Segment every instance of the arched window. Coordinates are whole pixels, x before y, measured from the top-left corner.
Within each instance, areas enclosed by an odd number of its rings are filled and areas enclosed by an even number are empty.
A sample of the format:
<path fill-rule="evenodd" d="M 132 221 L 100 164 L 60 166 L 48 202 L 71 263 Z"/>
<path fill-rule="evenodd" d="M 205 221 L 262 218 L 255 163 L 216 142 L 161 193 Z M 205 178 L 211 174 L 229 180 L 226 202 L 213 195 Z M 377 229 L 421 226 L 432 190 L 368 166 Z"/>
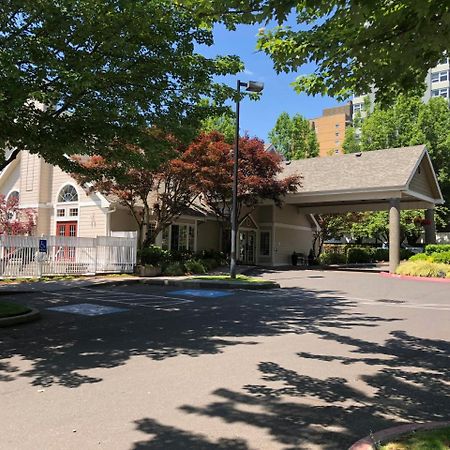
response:
<path fill-rule="evenodd" d="M 58 201 L 59 203 L 72 202 L 77 202 L 78 200 L 78 195 L 77 191 L 74 186 L 70 185 L 65 185 L 61 190 L 58 196 Z"/>
<path fill-rule="evenodd" d="M 18 207 L 19 203 L 19 192 L 15 190 L 11 191 L 7 197 L 7 206 L 13 206 L 14 209 Z M 7 214 L 8 220 L 12 220 L 16 218 L 16 212 L 14 212 L 8 211 Z M 14 205 L 11 205 L 10 201 L 14 201 Z"/>
<path fill-rule="evenodd" d="M 11 191 L 9 194 L 7 199 L 9 200 L 12 199 L 16 199 L 18 203 L 19 199 L 19 192 L 17 191 Z"/>

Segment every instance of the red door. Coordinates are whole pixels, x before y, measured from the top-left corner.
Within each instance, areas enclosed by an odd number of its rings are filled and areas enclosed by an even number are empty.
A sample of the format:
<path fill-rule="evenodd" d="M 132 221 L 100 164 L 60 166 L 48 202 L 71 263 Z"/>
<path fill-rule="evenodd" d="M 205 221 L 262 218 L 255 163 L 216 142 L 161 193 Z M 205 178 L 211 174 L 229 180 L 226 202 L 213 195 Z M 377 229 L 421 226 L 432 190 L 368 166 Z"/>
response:
<path fill-rule="evenodd" d="M 57 222 L 56 227 L 56 234 L 57 236 L 68 237 L 76 237 L 77 235 L 77 222 L 75 221 L 67 221 L 63 222 Z"/>
<path fill-rule="evenodd" d="M 57 222 L 56 227 L 56 235 L 62 237 L 77 237 L 77 221 L 66 221 L 64 222 Z M 60 247 L 58 251 L 58 259 L 71 260 L 75 259 L 75 247 Z"/>

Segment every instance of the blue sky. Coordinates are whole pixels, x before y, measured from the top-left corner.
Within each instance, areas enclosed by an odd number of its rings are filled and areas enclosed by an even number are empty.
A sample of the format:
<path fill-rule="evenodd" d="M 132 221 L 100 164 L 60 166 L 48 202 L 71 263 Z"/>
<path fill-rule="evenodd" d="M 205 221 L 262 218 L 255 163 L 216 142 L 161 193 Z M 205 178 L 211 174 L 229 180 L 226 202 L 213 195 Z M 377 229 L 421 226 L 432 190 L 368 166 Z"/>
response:
<path fill-rule="evenodd" d="M 241 132 L 247 131 L 251 136 L 257 136 L 267 141 L 267 134 L 274 125 L 277 118 L 283 110 L 291 114 L 299 113 L 308 118 L 320 117 L 323 108 L 335 106 L 339 104 L 335 99 L 328 97 L 314 96 L 308 96 L 304 94 L 296 94 L 290 84 L 298 74 L 312 73 L 314 65 L 303 66 L 298 73 L 281 74 L 277 75 L 270 58 L 264 54 L 255 50 L 256 44 L 256 35 L 261 24 L 254 26 L 239 26 L 236 31 L 228 31 L 222 26 L 216 26 L 214 31 L 215 45 L 200 50 L 203 55 L 210 57 L 229 54 L 238 55 L 245 64 L 245 71 L 237 76 L 243 81 L 255 80 L 264 82 L 265 86 L 262 97 L 259 101 L 252 101 L 245 99 L 241 104 L 241 116 L 240 120 Z M 229 76 L 219 79 L 231 86 L 236 86 L 236 76 Z"/>

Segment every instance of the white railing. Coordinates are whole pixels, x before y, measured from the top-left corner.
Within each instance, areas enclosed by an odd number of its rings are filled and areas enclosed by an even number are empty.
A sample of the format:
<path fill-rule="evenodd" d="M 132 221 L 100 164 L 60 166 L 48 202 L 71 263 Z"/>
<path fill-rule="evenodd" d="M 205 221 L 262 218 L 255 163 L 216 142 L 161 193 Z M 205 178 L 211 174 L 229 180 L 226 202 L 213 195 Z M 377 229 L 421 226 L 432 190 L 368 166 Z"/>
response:
<path fill-rule="evenodd" d="M 136 262 L 136 238 L 116 237 L 101 237 L 93 238 L 46 236 L 41 237 L 27 236 L 16 236 L 0 235 L 0 278 L 37 277 L 51 275 L 83 275 L 101 273 L 132 273 Z M 39 243 L 42 239 L 46 241 L 47 252 L 39 252 Z"/>

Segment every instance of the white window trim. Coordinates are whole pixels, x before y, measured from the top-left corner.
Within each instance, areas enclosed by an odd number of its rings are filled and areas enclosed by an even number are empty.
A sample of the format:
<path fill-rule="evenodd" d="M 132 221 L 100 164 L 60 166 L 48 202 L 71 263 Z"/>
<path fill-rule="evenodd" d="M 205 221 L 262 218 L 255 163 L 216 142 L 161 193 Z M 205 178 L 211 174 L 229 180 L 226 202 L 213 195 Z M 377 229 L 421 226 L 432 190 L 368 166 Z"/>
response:
<path fill-rule="evenodd" d="M 80 193 L 78 189 L 76 184 L 71 182 L 65 182 L 58 188 L 56 192 L 55 203 L 57 205 L 68 205 L 73 204 L 71 205 L 78 204 L 80 201 Z M 58 201 L 60 192 L 64 187 L 69 185 L 72 186 L 76 191 L 78 196 L 78 200 L 77 201 L 65 202 L 60 202 Z"/>

